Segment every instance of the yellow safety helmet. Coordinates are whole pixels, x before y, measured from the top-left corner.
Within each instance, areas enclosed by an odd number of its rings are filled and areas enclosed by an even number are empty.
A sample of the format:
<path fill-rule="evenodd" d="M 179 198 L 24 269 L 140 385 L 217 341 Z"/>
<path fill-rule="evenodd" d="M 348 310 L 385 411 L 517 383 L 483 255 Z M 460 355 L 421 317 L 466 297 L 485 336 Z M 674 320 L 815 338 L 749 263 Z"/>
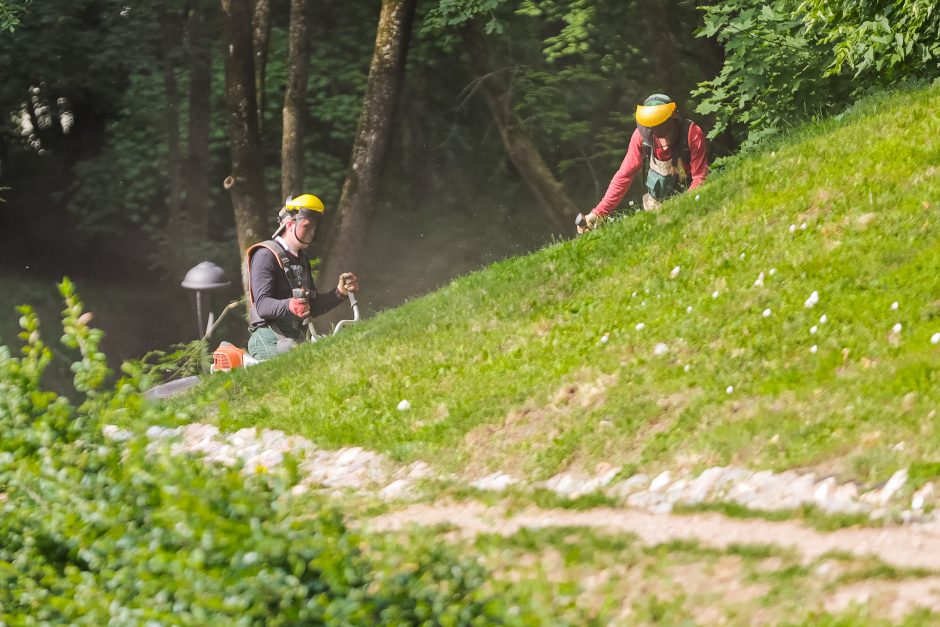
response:
<path fill-rule="evenodd" d="M 653 94 L 646 99 L 642 105 L 637 105 L 635 117 L 638 124 L 648 127 L 654 127 L 664 123 L 672 117 L 676 111 L 676 105 L 671 98 L 663 94 Z"/>
<path fill-rule="evenodd" d="M 288 197 L 284 206 L 284 210 L 292 213 L 302 210 L 306 210 L 321 214 L 325 212 L 325 207 L 322 201 L 317 197 L 311 194 L 303 194 L 296 197 Z"/>
<path fill-rule="evenodd" d="M 278 217 L 278 226 L 273 236 L 279 235 L 285 229 L 285 222 L 289 219 L 300 217 L 305 217 L 318 220 L 323 214 L 325 210 L 324 204 L 318 197 L 311 194 L 303 194 L 296 197 L 289 196 L 286 200 L 284 206 L 279 210 Z"/>

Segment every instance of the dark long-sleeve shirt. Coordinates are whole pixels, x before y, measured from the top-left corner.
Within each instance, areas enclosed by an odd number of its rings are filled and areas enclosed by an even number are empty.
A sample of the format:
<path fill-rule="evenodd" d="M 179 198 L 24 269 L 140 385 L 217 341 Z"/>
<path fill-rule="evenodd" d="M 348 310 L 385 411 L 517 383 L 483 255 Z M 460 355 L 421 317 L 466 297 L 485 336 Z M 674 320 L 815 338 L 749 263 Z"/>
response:
<path fill-rule="evenodd" d="M 288 306 L 292 296 L 292 289 L 284 270 L 280 266 L 274 254 L 266 248 L 260 247 L 252 253 L 249 266 L 252 296 L 254 300 L 254 307 L 251 314 L 251 326 L 255 327 L 267 323 L 274 323 L 285 332 L 290 328 L 299 329 L 302 321 L 291 313 Z M 336 289 L 325 292 L 317 292 L 311 276 L 308 259 L 304 255 L 297 256 L 286 250 L 287 256 L 290 262 L 289 269 L 300 278 L 300 283 L 309 285 L 311 315 L 315 317 L 328 312 L 346 300 Z"/>

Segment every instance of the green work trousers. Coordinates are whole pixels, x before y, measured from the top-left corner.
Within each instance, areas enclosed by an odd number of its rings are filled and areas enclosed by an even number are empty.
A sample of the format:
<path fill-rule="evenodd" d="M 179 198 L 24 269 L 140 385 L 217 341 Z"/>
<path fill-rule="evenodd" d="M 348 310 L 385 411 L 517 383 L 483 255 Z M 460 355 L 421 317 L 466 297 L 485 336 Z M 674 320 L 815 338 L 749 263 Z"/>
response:
<path fill-rule="evenodd" d="M 295 338 L 279 336 L 271 327 L 259 327 L 251 331 L 248 343 L 248 353 L 254 358 L 260 360 L 266 360 L 272 358 L 278 354 L 286 352 L 298 344 L 303 342 L 303 338 Z"/>

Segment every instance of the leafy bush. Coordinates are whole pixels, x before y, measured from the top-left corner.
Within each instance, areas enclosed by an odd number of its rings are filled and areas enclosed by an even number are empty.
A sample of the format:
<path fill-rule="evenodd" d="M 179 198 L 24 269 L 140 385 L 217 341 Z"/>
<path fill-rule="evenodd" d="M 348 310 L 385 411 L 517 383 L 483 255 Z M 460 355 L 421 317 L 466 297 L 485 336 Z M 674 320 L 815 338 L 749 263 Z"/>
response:
<path fill-rule="evenodd" d="M 767 3 L 754 0 L 725 0 L 703 6 L 704 24 L 697 34 L 701 37 L 714 37 L 725 49 L 725 60 L 718 77 L 701 83 L 694 95 L 704 98 L 697 112 L 716 115 L 716 124 L 709 136 L 714 137 L 726 130 L 740 131 L 746 147 L 811 119 L 839 112 L 864 93 L 905 81 L 928 79 L 940 74 L 940 13 L 931 0 L 882 0 L 872 1 L 776 0 Z"/>
<path fill-rule="evenodd" d="M 206 624 L 213 620 L 234 624 L 292 624 L 301 623 L 381 624 L 526 622 L 531 612 L 502 599 L 492 586 L 484 587 L 486 572 L 474 562 L 458 560 L 445 549 L 420 540 L 406 545 L 350 531 L 336 511 L 315 500 L 316 514 L 290 517 L 287 491 L 294 482 L 296 469 L 245 477 L 235 468 L 210 467 L 196 458 L 172 456 L 166 448 L 148 451 L 143 437 L 117 443 L 102 434 L 103 425 L 113 422 L 149 422 L 171 411 L 145 403 L 138 391 L 146 377 L 129 365 L 114 391 L 103 390 L 108 371 L 98 345 L 102 332 L 90 328 L 72 284 L 66 279 L 59 287 L 66 302 L 63 343 L 81 354 L 73 368 L 80 405 L 40 388 L 39 379 L 51 353 L 41 339 L 36 315 L 27 307 L 21 307 L 24 347 L 19 358 L 0 345 L 0 542 L 0 624 L 20 625 L 49 622 L 137 624 L 152 621 L 179 624 Z"/>

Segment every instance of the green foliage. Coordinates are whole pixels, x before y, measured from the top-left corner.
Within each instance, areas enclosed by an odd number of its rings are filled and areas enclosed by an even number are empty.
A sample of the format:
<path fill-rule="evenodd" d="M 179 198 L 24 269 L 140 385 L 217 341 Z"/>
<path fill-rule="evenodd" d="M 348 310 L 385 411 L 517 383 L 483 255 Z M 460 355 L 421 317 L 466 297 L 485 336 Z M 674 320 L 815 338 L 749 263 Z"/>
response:
<path fill-rule="evenodd" d="M 20 14 L 28 8 L 31 0 L 0 0 L 0 31 L 13 31 L 19 25 L 20 19 Z"/>
<path fill-rule="evenodd" d="M 40 387 L 40 376 L 51 355 L 38 334 L 38 320 L 29 308 L 22 308 L 23 357 L 17 358 L 0 345 L 0 539 L 0 624 L 82 623 L 263 624 L 432 624 L 527 623 L 534 614 L 500 586 L 484 586 L 488 574 L 474 561 L 456 558 L 451 551 L 418 536 L 405 543 L 349 531 L 337 511 L 315 498 L 316 513 L 291 517 L 288 490 L 296 482 L 295 465 L 274 473 L 246 476 L 237 468 L 212 467 L 195 458 L 171 454 L 168 447 L 146 447 L 146 439 L 132 436 L 124 442 L 104 436 L 104 426 L 118 421 L 129 424 L 180 419 L 174 412 L 145 403 L 138 392 L 141 379 L 123 378 L 111 392 L 101 386 L 106 372 L 99 348 L 100 332 L 89 327 L 72 284 L 66 280 L 59 286 L 66 303 L 63 343 L 81 353 L 75 368 L 75 388 L 85 399 L 78 405 Z"/>
<path fill-rule="evenodd" d="M 727 130 L 743 129 L 744 146 L 754 145 L 769 136 L 783 132 L 803 122 L 837 112 L 870 90 L 908 80 L 940 76 L 940 13 L 932 0 L 880 0 L 874 1 L 776 0 L 768 3 L 751 0 L 724 0 L 703 6 L 704 24 L 697 33 L 701 37 L 714 37 L 725 49 L 725 60 L 719 76 L 701 83 L 695 94 L 704 98 L 697 111 L 716 115 L 716 124 L 709 136 L 714 137 Z"/>
<path fill-rule="evenodd" d="M 699 37 L 714 37 L 725 49 L 725 59 L 720 74 L 713 79 L 702 82 L 694 94 L 703 98 L 697 110 L 701 114 L 715 114 L 715 124 L 708 136 L 713 138 L 728 130 L 745 129 L 745 146 L 756 144 L 766 137 L 789 130 L 810 119 L 815 119 L 841 109 L 847 102 L 851 86 L 845 77 L 826 72 L 829 66 L 828 47 L 806 30 L 795 0 L 778 0 L 768 3 L 751 0 L 725 0 L 719 3 L 704 6 L 704 24 L 698 32 Z"/>
<path fill-rule="evenodd" d="M 829 72 L 835 74 L 846 68 L 854 70 L 856 79 L 863 76 L 866 80 L 877 84 L 913 78 L 932 77 L 940 74 L 940 12 L 934 0 L 844 0 L 837 2 L 822 0 L 803 0 L 799 10 L 804 13 L 807 26 L 821 36 L 824 43 L 833 46 L 834 54 Z"/>

